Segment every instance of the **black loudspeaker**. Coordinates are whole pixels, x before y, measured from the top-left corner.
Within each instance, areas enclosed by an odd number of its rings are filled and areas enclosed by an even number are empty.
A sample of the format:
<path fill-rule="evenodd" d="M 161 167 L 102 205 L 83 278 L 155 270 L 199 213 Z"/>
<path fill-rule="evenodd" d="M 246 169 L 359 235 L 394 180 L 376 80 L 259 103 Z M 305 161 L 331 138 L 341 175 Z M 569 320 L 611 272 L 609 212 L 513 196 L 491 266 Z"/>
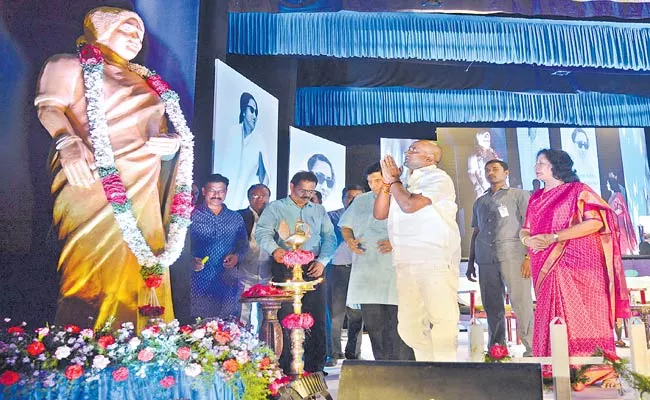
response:
<path fill-rule="evenodd" d="M 541 364 L 499 363 L 424 362 L 404 361 L 371 361 L 345 360 L 341 367 L 338 400 L 514 400 L 543 400 Z"/>

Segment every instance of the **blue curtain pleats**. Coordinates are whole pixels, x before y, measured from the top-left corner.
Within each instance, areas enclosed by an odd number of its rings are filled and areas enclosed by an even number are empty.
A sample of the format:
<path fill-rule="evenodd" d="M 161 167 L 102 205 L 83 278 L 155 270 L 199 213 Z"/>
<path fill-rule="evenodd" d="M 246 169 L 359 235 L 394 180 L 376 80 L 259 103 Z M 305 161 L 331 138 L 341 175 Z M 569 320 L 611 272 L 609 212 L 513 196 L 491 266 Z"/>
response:
<path fill-rule="evenodd" d="M 526 64 L 565 67 L 591 67 L 641 71 L 650 71 L 650 24 L 630 23 L 531 19 L 485 16 L 402 13 L 364 13 L 342 11 L 326 13 L 230 13 L 228 47 L 229 53 L 255 55 L 284 55 L 381 58 L 386 59 L 407 59 L 478 62 L 497 64 Z"/>

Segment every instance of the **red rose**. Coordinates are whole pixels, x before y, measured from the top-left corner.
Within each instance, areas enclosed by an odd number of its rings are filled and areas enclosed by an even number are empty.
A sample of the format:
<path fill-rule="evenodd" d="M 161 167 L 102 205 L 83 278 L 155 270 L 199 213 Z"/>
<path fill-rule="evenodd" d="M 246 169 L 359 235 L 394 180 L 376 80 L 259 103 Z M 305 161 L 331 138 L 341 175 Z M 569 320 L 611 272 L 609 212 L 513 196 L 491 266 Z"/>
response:
<path fill-rule="evenodd" d="M 223 362 L 223 368 L 227 371 L 232 373 L 236 372 L 239 368 L 239 365 L 236 359 L 230 359 Z"/>
<path fill-rule="evenodd" d="M 45 351 L 45 347 L 42 342 L 36 341 L 35 341 L 26 346 L 26 350 L 30 355 L 35 357 L 39 355 Z"/>
<path fill-rule="evenodd" d="M 167 82 L 166 82 L 158 75 L 153 75 L 146 79 L 150 87 L 160 95 L 161 95 L 167 91 L 170 90 L 170 87 Z"/>
<path fill-rule="evenodd" d="M 160 333 L 161 329 L 158 325 L 153 325 L 147 328 L 153 333 L 156 334 Z"/>
<path fill-rule="evenodd" d="M 68 366 L 65 371 L 65 375 L 67 379 L 72 381 L 77 379 L 83 375 L 83 370 L 82 366 L 74 364 L 69 366 Z"/>
<path fill-rule="evenodd" d="M 80 49 L 80 57 L 82 62 L 89 64 L 98 64 L 103 62 L 103 58 L 101 52 L 97 47 L 87 44 Z"/>
<path fill-rule="evenodd" d="M 76 334 L 80 333 L 80 331 L 81 331 L 79 327 L 75 325 L 70 324 L 64 326 L 64 330 L 69 333 Z"/>
<path fill-rule="evenodd" d="M 272 395 L 275 396 L 277 395 L 280 388 L 290 383 L 292 379 L 288 376 L 282 376 L 284 377 L 275 380 L 270 384 L 269 385 L 269 389 Z"/>
<path fill-rule="evenodd" d="M 109 346 L 115 343 L 115 339 L 110 335 L 106 335 L 102 336 L 97 340 L 97 344 L 103 349 L 105 349 Z"/>
<path fill-rule="evenodd" d="M 121 367 L 111 373 L 114 381 L 117 382 L 123 381 L 127 379 L 129 375 L 129 370 L 125 367 Z"/>
<path fill-rule="evenodd" d="M 193 331 L 192 327 L 189 325 L 184 325 L 179 328 L 180 332 L 184 333 L 185 334 L 191 334 Z"/>
<path fill-rule="evenodd" d="M 154 276 L 149 276 L 145 281 L 147 288 L 159 288 L 162 283 L 162 276 L 152 275 Z"/>
<path fill-rule="evenodd" d="M 174 385 L 175 384 L 175 380 L 174 377 L 170 376 L 168 376 L 164 378 L 159 382 L 162 387 L 164 388 L 168 388 Z"/>
<path fill-rule="evenodd" d="M 10 386 L 16 383 L 19 379 L 20 375 L 16 372 L 7 370 L 0 374 L 0 384 L 4 385 L 5 386 Z"/>
<path fill-rule="evenodd" d="M 496 344 L 491 347 L 489 352 L 491 357 L 497 360 L 503 359 L 503 358 L 508 356 L 509 355 L 507 347 L 497 344 Z"/>
<path fill-rule="evenodd" d="M 22 327 L 18 326 L 12 326 L 7 329 L 7 332 L 12 335 L 18 335 L 23 333 L 24 331 L 24 329 Z"/>

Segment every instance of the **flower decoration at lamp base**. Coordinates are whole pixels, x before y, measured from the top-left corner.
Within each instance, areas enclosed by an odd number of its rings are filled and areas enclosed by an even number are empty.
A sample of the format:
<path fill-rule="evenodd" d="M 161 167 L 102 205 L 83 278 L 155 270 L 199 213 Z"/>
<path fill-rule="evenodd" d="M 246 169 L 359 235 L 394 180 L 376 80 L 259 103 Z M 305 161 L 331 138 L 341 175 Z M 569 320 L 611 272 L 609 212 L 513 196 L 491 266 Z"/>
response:
<path fill-rule="evenodd" d="M 282 321 L 282 325 L 286 328 L 291 330 L 296 329 L 310 329 L 314 324 L 314 320 L 313 316 L 309 313 L 302 313 L 300 314 L 290 314 L 284 317 Z"/>
<path fill-rule="evenodd" d="M 242 293 L 242 297 L 245 298 L 263 297 L 272 296 L 286 296 L 291 294 L 283 290 L 279 289 L 274 286 L 270 285 L 256 284 Z"/>
<path fill-rule="evenodd" d="M 297 265 L 306 265 L 313 261 L 315 257 L 313 252 L 300 249 L 289 251 L 283 256 L 282 262 L 288 267 L 293 267 Z"/>
<path fill-rule="evenodd" d="M 509 361 L 513 358 L 509 354 L 508 348 L 506 346 L 499 344 L 493 344 L 490 348 L 485 354 L 485 362 L 492 363 L 500 363 Z"/>

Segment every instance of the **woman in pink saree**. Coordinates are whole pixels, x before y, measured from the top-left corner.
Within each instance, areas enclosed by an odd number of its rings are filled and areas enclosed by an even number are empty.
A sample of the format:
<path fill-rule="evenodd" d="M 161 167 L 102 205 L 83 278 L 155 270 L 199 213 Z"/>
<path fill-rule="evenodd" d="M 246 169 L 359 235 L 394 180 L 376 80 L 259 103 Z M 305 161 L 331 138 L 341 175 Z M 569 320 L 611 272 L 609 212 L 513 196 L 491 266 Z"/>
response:
<path fill-rule="evenodd" d="M 609 176 L 607 182 L 607 186 L 611 193 L 608 203 L 614 212 L 617 218 L 618 225 L 620 232 L 620 249 L 622 255 L 631 255 L 637 253 L 638 243 L 634 226 L 632 222 L 626 200 L 621 190 L 621 187 L 616 178 Z"/>
<path fill-rule="evenodd" d="M 534 193 L 529 202 L 526 218 L 520 236 L 522 241 L 529 249 L 530 262 L 522 267 L 531 271 L 537 300 L 535 314 L 533 349 L 534 356 L 550 356 L 550 345 L 549 324 L 554 317 L 562 317 L 567 327 L 570 356 L 590 356 L 599 348 L 605 351 L 615 352 L 613 329 L 619 318 L 630 317 L 629 299 L 622 265 L 616 216 L 607 203 L 588 186 L 580 182 L 574 170 L 570 156 L 565 151 L 548 149 L 538 152 L 536 167 L 537 178 L 545 182 L 545 188 Z M 609 368 L 593 368 L 588 373 L 589 384 L 602 380 L 604 388 L 616 385 L 615 374 Z"/>

